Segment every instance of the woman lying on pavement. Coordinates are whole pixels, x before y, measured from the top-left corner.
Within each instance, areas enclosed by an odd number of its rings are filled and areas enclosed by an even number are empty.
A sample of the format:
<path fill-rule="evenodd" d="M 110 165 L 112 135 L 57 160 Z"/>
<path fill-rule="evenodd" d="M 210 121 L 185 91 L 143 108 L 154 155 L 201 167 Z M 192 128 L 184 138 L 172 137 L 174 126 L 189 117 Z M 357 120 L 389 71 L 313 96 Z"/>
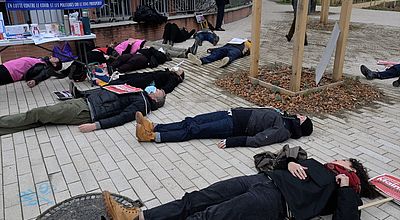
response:
<path fill-rule="evenodd" d="M 313 159 L 302 160 L 298 161 L 294 158 L 285 158 L 275 166 L 274 170 L 248 176 L 243 176 L 217 182 L 201 190 L 187 193 L 180 199 L 143 211 L 136 207 L 132 208 L 126 208 L 122 206 L 111 197 L 109 192 L 103 192 L 103 196 L 106 206 L 108 215 L 115 220 L 148 220 L 155 219 L 160 220 L 185 219 L 240 220 L 250 219 L 255 220 L 279 220 L 292 216 L 297 220 L 310 219 L 317 216 L 333 214 L 332 220 L 359 220 L 361 214 L 357 207 L 362 204 L 360 197 L 376 198 L 377 193 L 373 187 L 368 181 L 368 173 L 361 163 L 357 159 L 335 160 L 327 164 L 323 164 Z"/>

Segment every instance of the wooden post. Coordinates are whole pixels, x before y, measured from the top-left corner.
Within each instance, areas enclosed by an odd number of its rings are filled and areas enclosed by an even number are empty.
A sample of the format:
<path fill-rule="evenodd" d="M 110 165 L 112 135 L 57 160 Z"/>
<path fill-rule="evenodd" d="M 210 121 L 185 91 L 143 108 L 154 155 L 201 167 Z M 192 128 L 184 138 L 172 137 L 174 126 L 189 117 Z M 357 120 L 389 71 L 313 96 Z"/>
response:
<path fill-rule="evenodd" d="M 258 73 L 259 56 L 260 52 L 259 50 L 260 48 L 260 37 L 261 21 L 261 17 L 262 1 L 260 0 L 255 0 L 254 2 L 253 0 L 252 11 L 252 31 L 251 38 L 252 44 L 250 52 L 251 59 L 250 68 L 250 76 L 255 77 L 257 77 Z"/>
<path fill-rule="evenodd" d="M 304 53 L 304 44 L 306 28 L 307 20 L 308 7 L 309 1 L 305 0 L 303 1 L 298 1 L 297 6 L 296 22 L 295 31 L 295 37 L 293 50 L 292 63 L 292 73 L 290 85 L 290 91 L 296 92 L 300 90 L 301 77 L 303 57 Z"/>
<path fill-rule="evenodd" d="M 329 8 L 330 4 L 330 0 L 321 0 L 321 6 L 320 19 L 320 23 L 325 24 L 323 25 L 327 25 L 328 21 Z"/>
<path fill-rule="evenodd" d="M 335 55 L 333 73 L 333 79 L 334 81 L 338 81 L 342 79 L 343 75 L 343 69 L 345 54 L 345 50 L 346 50 L 349 27 L 350 20 L 352 7 L 352 0 L 343 0 L 342 3 L 339 22 L 340 32 L 336 48 Z"/>

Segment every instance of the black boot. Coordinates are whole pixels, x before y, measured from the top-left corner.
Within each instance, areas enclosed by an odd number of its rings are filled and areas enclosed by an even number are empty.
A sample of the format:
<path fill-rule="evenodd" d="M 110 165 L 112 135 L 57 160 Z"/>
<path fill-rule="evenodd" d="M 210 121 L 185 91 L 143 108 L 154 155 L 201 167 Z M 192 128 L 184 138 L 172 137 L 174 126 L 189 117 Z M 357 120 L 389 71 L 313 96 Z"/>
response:
<path fill-rule="evenodd" d="M 376 71 L 373 71 L 366 67 L 365 65 L 361 65 L 360 68 L 361 73 L 365 76 L 367 80 L 371 80 L 375 78 L 377 78 L 378 74 Z"/>

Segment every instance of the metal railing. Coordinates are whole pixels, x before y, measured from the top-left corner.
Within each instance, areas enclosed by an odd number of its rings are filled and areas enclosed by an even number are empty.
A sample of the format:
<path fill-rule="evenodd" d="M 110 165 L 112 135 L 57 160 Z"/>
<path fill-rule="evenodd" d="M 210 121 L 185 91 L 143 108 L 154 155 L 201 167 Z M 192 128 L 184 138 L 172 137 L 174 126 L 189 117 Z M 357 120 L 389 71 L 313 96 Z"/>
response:
<path fill-rule="evenodd" d="M 97 8 L 95 9 L 96 21 L 101 22 L 108 21 L 110 22 L 124 20 L 128 20 L 133 14 L 133 9 L 131 5 L 132 4 L 131 0 L 105 0 L 104 3 L 105 3 L 101 8 Z"/>
<path fill-rule="evenodd" d="M 128 20 L 133 16 L 136 9 L 135 6 L 140 5 L 146 5 L 156 9 L 160 13 L 164 15 L 169 16 L 189 14 L 193 14 L 199 12 L 203 13 L 214 12 L 216 9 L 216 5 L 215 0 L 104 0 L 105 4 L 101 8 L 91 9 L 90 12 L 91 21 L 96 23 L 111 22 L 126 20 Z M 68 14 L 77 11 L 81 14 L 81 10 L 33 10 L 29 11 L 23 11 L 25 19 L 18 21 L 16 11 L 7 12 L 8 18 L 13 17 L 14 24 L 31 22 L 32 23 L 36 23 L 41 25 L 51 23 L 63 23 L 63 14 Z M 230 4 L 226 5 L 227 8 L 250 4 L 253 0 L 230 0 Z"/>

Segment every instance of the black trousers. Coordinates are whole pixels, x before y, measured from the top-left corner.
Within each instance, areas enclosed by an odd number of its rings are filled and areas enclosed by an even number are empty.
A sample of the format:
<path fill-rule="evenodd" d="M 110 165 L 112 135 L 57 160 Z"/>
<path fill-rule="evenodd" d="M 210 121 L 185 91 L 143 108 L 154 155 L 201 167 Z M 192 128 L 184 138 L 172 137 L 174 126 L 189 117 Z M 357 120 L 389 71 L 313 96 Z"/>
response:
<path fill-rule="evenodd" d="M 5 85 L 11 83 L 15 82 L 13 80 L 13 79 L 10 74 L 6 67 L 4 65 L 0 65 L 0 85 Z"/>
<path fill-rule="evenodd" d="M 113 69 L 118 71 L 121 73 L 123 73 L 137 70 L 147 68 L 148 66 L 148 60 L 145 55 L 139 54 L 133 54 L 135 55 L 129 54 L 124 54 L 120 56 L 111 64 L 111 65 Z"/>
<path fill-rule="evenodd" d="M 216 24 L 215 28 L 221 28 L 224 16 L 225 2 L 225 0 L 216 0 L 217 11 L 217 15 Z"/>
<path fill-rule="evenodd" d="M 295 31 L 296 19 L 296 12 L 295 12 L 293 21 L 290 28 L 288 33 L 287 36 L 289 41 L 291 40 L 293 36 Z M 305 35 L 304 45 L 308 45 L 307 36 L 306 32 Z"/>
<path fill-rule="evenodd" d="M 189 32 L 185 29 L 181 29 L 174 23 L 167 23 L 164 28 L 163 39 L 166 41 L 171 41 L 175 43 L 180 43 L 185 41 L 191 37 L 195 32 L 194 28 L 191 32 Z"/>
<path fill-rule="evenodd" d="M 277 220 L 283 219 L 284 208 L 283 197 L 278 189 L 268 177 L 263 174 L 238 177 L 215 183 L 204 189 L 185 194 L 182 199 L 173 201 L 163 205 L 144 211 L 144 216 L 146 220 L 185 220 L 204 219 L 221 220 L 240 220 L 248 219 L 251 220 Z"/>

